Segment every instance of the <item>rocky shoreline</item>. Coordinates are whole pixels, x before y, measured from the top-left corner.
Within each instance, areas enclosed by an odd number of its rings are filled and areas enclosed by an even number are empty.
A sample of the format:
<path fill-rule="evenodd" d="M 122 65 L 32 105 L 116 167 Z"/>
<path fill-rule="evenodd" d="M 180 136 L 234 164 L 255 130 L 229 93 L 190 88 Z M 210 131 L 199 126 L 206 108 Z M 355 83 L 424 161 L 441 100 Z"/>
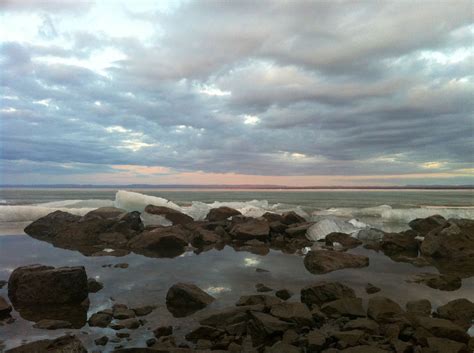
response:
<path fill-rule="evenodd" d="M 199 320 L 199 326 L 186 333 L 184 343 L 175 337 L 172 326 L 150 327 L 156 337 L 147 340 L 146 346 L 139 348 L 123 348 L 120 342 L 127 341 L 130 330 L 138 330 L 147 326 L 146 316 L 154 310 L 155 306 L 130 307 L 120 303 L 96 312 L 89 312 L 89 293 L 100 291 L 104 285 L 88 277 L 84 267 L 58 267 L 32 265 L 17 268 L 8 279 L 8 300 L 0 296 L 0 320 L 4 325 L 12 321 L 12 308 L 21 313 L 22 317 L 35 322 L 35 328 L 51 330 L 80 328 L 87 324 L 91 327 L 106 327 L 114 330 L 115 336 L 105 336 L 95 339 L 96 351 L 131 352 L 348 352 L 395 352 L 399 353 L 420 352 L 473 352 L 474 339 L 467 334 L 474 318 L 474 305 L 471 298 L 458 298 L 434 309 L 428 300 L 409 301 L 404 309 L 393 299 L 380 294 L 377 287 L 367 284 L 368 301 L 358 298 L 351 287 L 335 281 L 315 281 L 300 290 L 299 296 L 284 288 L 274 291 L 263 283 L 256 284 L 256 294 L 242 296 L 233 307 L 218 309 Z M 316 242 L 311 241 L 317 222 L 310 222 L 292 211 L 282 214 L 268 213 L 258 218 L 244 217 L 239 211 L 226 207 L 212 209 L 204 221 L 196 221 L 189 216 L 170 208 L 150 205 L 145 208 L 147 215 L 156 216 L 162 225 L 144 226 L 140 213 L 111 208 L 99 208 L 82 217 L 59 211 L 54 212 L 30 224 L 24 231 L 31 236 L 60 248 L 76 250 L 87 256 L 124 256 L 132 252 L 149 257 L 172 258 L 189 251 L 197 253 L 230 246 L 237 250 L 265 256 L 271 249 L 304 256 L 303 263 L 308 272 L 318 275 L 349 268 L 361 268 L 369 265 L 370 257 L 351 253 L 347 251 L 360 246 L 385 254 L 396 262 L 404 262 L 418 267 L 435 266 L 440 273 L 420 273 L 408 280 L 440 290 L 453 291 L 461 287 L 463 279 L 474 276 L 474 221 L 466 219 L 445 219 L 439 215 L 409 222 L 410 230 L 398 233 L 387 233 L 374 229 L 364 229 L 357 235 L 331 231 Z M 218 299 L 191 283 L 177 283 L 170 287 L 166 296 L 166 307 L 177 319 L 192 316 Z M 80 340 L 71 334 L 56 339 L 37 341 L 11 349 L 6 352 L 87 352 Z"/>

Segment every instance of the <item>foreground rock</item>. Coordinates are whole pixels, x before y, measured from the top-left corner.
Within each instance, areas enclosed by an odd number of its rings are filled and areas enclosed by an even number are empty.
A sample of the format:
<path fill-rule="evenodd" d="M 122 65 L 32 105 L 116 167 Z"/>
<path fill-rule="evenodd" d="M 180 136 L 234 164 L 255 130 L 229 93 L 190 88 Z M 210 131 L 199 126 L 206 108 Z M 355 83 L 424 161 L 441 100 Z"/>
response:
<path fill-rule="evenodd" d="M 421 273 L 414 276 L 409 282 L 419 283 L 420 284 L 424 284 L 432 288 L 441 290 L 446 291 L 453 291 L 461 288 L 462 282 L 460 277 L 453 275 L 446 275 L 430 273 Z"/>
<path fill-rule="evenodd" d="M 21 306 L 25 305 L 50 304 L 68 304 L 79 303 L 88 298 L 88 282 L 86 272 L 84 267 L 65 267 L 55 268 L 50 266 L 38 265 L 31 265 L 17 268 L 13 271 L 9 279 L 8 290 L 8 294 L 13 304 Z"/>
<path fill-rule="evenodd" d="M 334 232 L 329 234 L 328 234 L 325 239 L 326 245 L 331 245 L 331 246 L 335 243 L 337 243 L 341 245 L 344 249 L 349 249 L 354 248 L 362 244 L 363 243 L 359 240 L 345 233 Z"/>
<path fill-rule="evenodd" d="M 304 261 L 305 266 L 308 271 L 314 274 L 322 274 L 346 268 L 356 268 L 367 267 L 369 264 L 369 258 L 365 256 L 327 250 L 312 250 L 306 255 Z"/>
<path fill-rule="evenodd" d="M 210 210 L 206 217 L 206 220 L 213 222 L 226 220 L 234 216 L 241 215 L 241 212 L 232 208 L 223 206 L 222 207 L 214 208 Z"/>
<path fill-rule="evenodd" d="M 174 257 L 183 253 L 188 243 L 189 231 L 180 225 L 175 226 L 165 227 L 159 227 L 152 230 L 143 232 L 135 237 L 128 243 L 128 247 L 134 251 L 151 257 L 155 256 L 164 257 Z"/>
<path fill-rule="evenodd" d="M 446 219 L 443 217 L 439 215 L 435 215 L 422 219 L 418 218 L 413 220 L 409 222 L 409 226 L 418 233 L 423 236 L 427 235 L 430 232 L 442 226 L 446 223 Z"/>
<path fill-rule="evenodd" d="M 187 316 L 199 310 L 204 308 L 215 300 L 214 298 L 193 284 L 185 283 L 176 283 L 168 291 L 166 298 L 166 304 L 169 311 L 176 317 L 182 317 Z"/>
<path fill-rule="evenodd" d="M 270 233 L 270 228 L 268 223 L 266 220 L 254 219 L 250 219 L 248 220 L 237 224 L 231 229 L 230 234 L 235 240 L 244 242 L 250 240 L 254 239 L 262 241 L 267 241 Z"/>
<path fill-rule="evenodd" d="M 5 353 L 87 353 L 87 351 L 79 339 L 74 336 L 67 335 L 51 340 L 42 340 L 26 344 L 6 351 Z"/>

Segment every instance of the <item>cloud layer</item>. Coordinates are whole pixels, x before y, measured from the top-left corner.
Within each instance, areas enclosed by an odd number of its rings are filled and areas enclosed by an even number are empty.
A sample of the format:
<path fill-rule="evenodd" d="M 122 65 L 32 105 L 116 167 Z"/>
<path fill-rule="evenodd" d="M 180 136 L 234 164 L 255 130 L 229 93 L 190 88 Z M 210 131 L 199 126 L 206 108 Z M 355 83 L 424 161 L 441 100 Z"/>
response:
<path fill-rule="evenodd" d="M 237 183 L 241 180 L 248 183 L 317 184 L 431 184 L 473 184 L 474 129 L 472 5 L 470 1 L 440 2 L 382 2 L 246 1 L 231 2 L 209 1 L 188 1 L 168 3 L 140 2 L 138 6 L 116 2 L 30 1 L 0 1 L 2 28 L 0 32 L 0 81 L 1 87 L 0 126 L 2 183 L 96 182 L 193 183 Z"/>

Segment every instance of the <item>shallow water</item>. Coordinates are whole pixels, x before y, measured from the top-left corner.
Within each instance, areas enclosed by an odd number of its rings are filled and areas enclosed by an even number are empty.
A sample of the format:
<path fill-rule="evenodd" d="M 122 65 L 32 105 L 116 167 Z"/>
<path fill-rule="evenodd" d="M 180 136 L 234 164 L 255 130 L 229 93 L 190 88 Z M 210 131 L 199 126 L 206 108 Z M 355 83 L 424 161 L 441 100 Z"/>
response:
<path fill-rule="evenodd" d="M 288 288 L 297 294 L 290 300 L 299 300 L 299 292 L 302 287 L 320 280 L 331 280 L 340 281 L 354 288 L 357 294 L 366 301 L 365 285 L 368 281 L 381 288 L 380 294 L 393 298 L 402 305 L 408 300 L 425 298 L 430 300 L 435 307 L 457 298 L 471 298 L 474 291 L 474 278 L 464 279 L 462 288 L 452 292 L 435 290 L 425 286 L 406 282 L 413 274 L 421 272 L 438 272 L 434 267 L 417 268 L 409 264 L 395 262 L 382 254 L 360 247 L 350 252 L 370 256 L 370 266 L 362 269 L 346 269 L 323 275 L 313 275 L 304 268 L 302 255 L 286 254 L 271 250 L 267 256 L 261 256 L 245 252 L 238 252 L 228 246 L 219 251 L 214 249 L 197 255 L 192 252 L 188 252 L 178 257 L 171 259 L 148 258 L 140 255 L 132 254 L 122 257 L 86 257 L 78 252 L 56 248 L 50 244 L 33 239 L 25 235 L 0 236 L 0 280 L 7 280 L 11 272 L 18 266 L 37 263 L 56 266 L 85 265 L 88 276 L 96 278 L 104 284 L 104 289 L 89 296 L 91 303 L 87 315 L 109 307 L 114 303 L 124 303 L 131 307 L 143 305 L 157 305 L 158 309 L 146 317 L 147 323 L 137 330 L 123 330 L 131 333 L 131 342 L 122 341 L 123 346 L 143 346 L 145 340 L 153 336 L 151 330 L 161 325 L 170 324 L 174 326 L 177 339 L 184 340 L 182 336 L 196 326 L 196 320 L 213 309 L 233 305 L 241 295 L 255 293 L 255 284 L 262 283 L 274 289 Z M 95 346 L 93 340 L 105 334 L 112 338 L 116 331 L 86 326 L 78 329 L 48 331 L 32 328 L 33 322 L 24 319 L 14 310 L 13 317 L 17 320 L 12 324 L 0 326 L 0 337 L 8 349 L 23 342 L 59 336 L 65 332 L 74 332 L 91 351 Z M 175 319 L 166 309 L 165 298 L 168 288 L 173 284 L 180 281 L 194 283 L 217 298 L 211 306 L 186 318 Z M 131 265 L 127 269 L 103 268 L 101 265 L 123 263 Z M 0 290 L 0 296 L 7 297 L 7 287 Z M 109 343 L 103 352 L 111 351 L 115 344 Z M 256 267 L 267 269 L 268 273 L 255 272 Z"/>

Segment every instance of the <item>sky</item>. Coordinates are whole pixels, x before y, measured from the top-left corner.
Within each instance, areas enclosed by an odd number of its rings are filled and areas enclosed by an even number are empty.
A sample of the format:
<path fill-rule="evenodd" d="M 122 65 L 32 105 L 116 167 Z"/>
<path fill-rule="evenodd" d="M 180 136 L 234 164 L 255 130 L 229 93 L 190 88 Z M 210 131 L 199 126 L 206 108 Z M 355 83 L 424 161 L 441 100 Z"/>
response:
<path fill-rule="evenodd" d="M 473 6 L 471 1 L 205 1 L 152 1 L 0 0 L 0 184 L 271 184 L 295 186 L 314 185 L 391 185 L 474 184 Z"/>

